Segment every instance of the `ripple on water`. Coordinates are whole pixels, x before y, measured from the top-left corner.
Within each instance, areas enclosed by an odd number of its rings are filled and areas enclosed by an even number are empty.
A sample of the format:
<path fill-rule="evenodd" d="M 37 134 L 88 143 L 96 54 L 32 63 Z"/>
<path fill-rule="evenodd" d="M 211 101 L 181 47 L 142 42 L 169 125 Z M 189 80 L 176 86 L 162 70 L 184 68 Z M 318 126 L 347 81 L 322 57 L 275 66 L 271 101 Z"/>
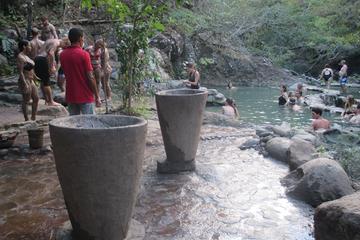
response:
<path fill-rule="evenodd" d="M 284 164 L 267 159 L 252 150 L 241 151 L 236 144 L 239 139 L 224 138 L 226 139 L 215 139 L 201 142 L 198 152 L 196 172 L 177 175 L 169 175 L 149 177 L 152 173 L 146 172 L 146 184 L 140 193 L 138 204 L 135 210 L 135 216 L 147 224 L 146 239 L 232 239 L 253 239 L 259 240 L 268 239 L 275 240 L 279 239 L 294 240 L 312 240 L 313 210 L 310 206 L 290 199 L 285 194 L 285 190 L 280 183 L 280 178 L 288 174 L 288 167 Z"/>

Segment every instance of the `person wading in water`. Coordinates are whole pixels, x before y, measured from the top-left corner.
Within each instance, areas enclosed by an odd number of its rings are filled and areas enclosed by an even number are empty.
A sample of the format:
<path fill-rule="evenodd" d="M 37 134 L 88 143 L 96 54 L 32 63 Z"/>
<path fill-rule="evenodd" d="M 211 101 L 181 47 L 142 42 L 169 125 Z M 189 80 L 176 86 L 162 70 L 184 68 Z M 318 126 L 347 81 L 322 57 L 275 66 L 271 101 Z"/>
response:
<path fill-rule="evenodd" d="M 198 89 L 200 88 L 200 84 L 199 82 L 200 78 L 200 74 L 199 73 L 195 68 L 195 64 L 193 63 L 187 62 L 186 65 L 186 67 L 188 75 L 188 80 L 185 80 L 184 83 L 189 87 L 192 89 Z"/>

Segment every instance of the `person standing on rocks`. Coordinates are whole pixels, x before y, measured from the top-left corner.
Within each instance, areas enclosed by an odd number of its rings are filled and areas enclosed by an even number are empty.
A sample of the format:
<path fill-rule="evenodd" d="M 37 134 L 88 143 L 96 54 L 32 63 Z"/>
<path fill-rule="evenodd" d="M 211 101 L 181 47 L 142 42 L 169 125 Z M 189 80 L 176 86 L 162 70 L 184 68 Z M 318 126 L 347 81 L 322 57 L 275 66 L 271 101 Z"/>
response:
<path fill-rule="evenodd" d="M 94 76 L 89 53 L 82 49 L 84 42 L 84 35 L 83 30 L 76 28 L 72 28 L 69 32 L 68 37 L 71 43 L 71 46 L 64 49 L 60 55 L 60 62 L 66 77 L 66 89 L 65 96 L 70 115 L 89 114 L 95 114 L 94 100 L 97 108 L 101 106 L 98 90 Z"/>
<path fill-rule="evenodd" d="M 109 64 L 110 60 L 109 52 L 106 46 L 106 44 L 104 40 L 98 40 L 101 47 L 101 71 L 102 69 L 101 77 L 101 81 L 104 91 L 106 98 L 108 103 L 111 102 L 111 89 L 110 84 L 109 82 L 112 69 L 110 63 Z"/>
<path fill-rule="evenodd" d="M 33 28 L 32 31 L 32 40 L 30 42 L 31 49 L 30 54 L 30 58 L 34 60 L 36 56 L 40 54 L 41 50 L 44 45 L 44 41 L 40 40 L 39 37 L 39 30 L 37 28 Z"/>
<path fill-rule="evenodd" d="M 97 91 L 100 92 L 100 86 L 102 70 L 101 65 L 102 44 L 102 41 L 98 40 L 97 40 L 94 45 L 95 46 L 90 46 L 85 49 L 87 50 L 90 55 L 91 62 L 96 82 Z"/>
<path fill-rule="evenodd" d="M 41 35 L 41 40 L 45 41 L 49 39 L 58 39 L 57 33 L 56 32 L 56 28 L 51 24 L 46 16 L 43 16 L 41 19 L 42 24 Z"/>
<path fill-rule="evenodd" d="M 333 79 L 333 70 L 331 69 L 329 64 L 326 64 L 324 69 L 322 71 L 320 75 L 320 80 L 323 79 L 324 79 L 326 87 L 328 88 L 326 89 L 330 89 L 330 84 Z"/>
<path fill-rule="evenodd" d="M 185 80 L 184 82 L 187 86 L 188 87 L 192 89 L 199 89 L 200 87 L 200 82 L 199 84 L 200 76 L 200 75 L 198 71 L 196 70 L 195 65 L 194 63 L 188 62 L 186 63 L 186 67 L 188 75 L 188 80 Z"/>
<path fill-rule="evenodd" d="M 22 94 L 22 111 L 26 122 L 29 120 L 28 116 L 28 112 L 27 105 L 32 98 L 32 105 L 31 120 L 36 120 L 36 115 L 38 104 L 39 99 L 36 86 L 34 82 L 35 76 L 34 71 L 34 67 L 35 63 L 28 55 L 31 49 L 30 44 L 27 40 L 20 40 L 18 47 L 20 52 L 17 57 L 17 65 L 19 72 L 19 78 L 18 82 L 19 88 Z"/>
<path fill-rule="evenodd" d="M 61 105 L 53 100 L 52 93 L 50 77 L 55 74 L 56 68 L 55 53 L 61 42 L 57 39 L 50 39 L 45 42 L 43 49 L 40 54 L 34 58 L 35 66 L 34 68 L 36 75 L 41 81 L 41 87 L 45 100 L 45 104 L 49 106 L 57 106 Z"/>
<path fill-rule="evenodd" d="M 312 108 L 312 118 L 314 119 L 312 123 L 312 127 L 314 131 L 321 129 L 330 129 L 331 123 L 326 119 L 322 117 L 322 109 L 318 108 Z"/>
<path fill-rule="evenodd" d="M 339 64 L 341 67 L 340 71 L 339 72 L 339 80 L 341 88 L 342 93 L 346 94 L 347 88 L 346 90 L 346 85 L 348 82 L 348 67 L 345 60 L 341 60 Z"/>

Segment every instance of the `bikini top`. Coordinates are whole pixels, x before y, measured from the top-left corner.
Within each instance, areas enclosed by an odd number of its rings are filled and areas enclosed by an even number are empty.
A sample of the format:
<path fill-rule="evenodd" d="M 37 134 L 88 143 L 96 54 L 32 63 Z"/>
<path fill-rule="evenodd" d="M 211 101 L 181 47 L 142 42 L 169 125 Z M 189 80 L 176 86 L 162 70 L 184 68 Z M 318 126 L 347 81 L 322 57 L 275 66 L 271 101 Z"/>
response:
<path fill-rule="evenodd" d="M 29 71 L 33 70 L 34 69 L 34 65 L 32 63 L 26 62 L 23 67 L 24 70 Z"/>

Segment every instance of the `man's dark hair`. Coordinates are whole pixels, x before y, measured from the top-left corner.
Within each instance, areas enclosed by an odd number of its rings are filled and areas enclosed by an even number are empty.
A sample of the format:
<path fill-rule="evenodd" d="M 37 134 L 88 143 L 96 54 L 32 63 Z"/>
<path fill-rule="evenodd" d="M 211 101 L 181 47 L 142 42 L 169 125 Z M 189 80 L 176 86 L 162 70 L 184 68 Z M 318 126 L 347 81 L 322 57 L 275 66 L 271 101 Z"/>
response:
<path fill-rule="evenodd" d="M 18 48 L 21 53 L 27 45 L 28 47 L 29 42 L 27 40 L 21 39 L 18 43 Z"/>
<path fill-rule="evenodd" d="M 78 43 L 79 42 L 81 37 L 83 37 L 83 30 L 78 28 L 74 28 L 70 29 L 68 36 L 69 39 L 72 44 L 74 43 Z"/>
<path fill-rule="evenodd" d="M 314 108 L 313 107 L 311 111 L 321 116 L 323 111 L 322 110 L 322 109 L 315 107 Z"/>

